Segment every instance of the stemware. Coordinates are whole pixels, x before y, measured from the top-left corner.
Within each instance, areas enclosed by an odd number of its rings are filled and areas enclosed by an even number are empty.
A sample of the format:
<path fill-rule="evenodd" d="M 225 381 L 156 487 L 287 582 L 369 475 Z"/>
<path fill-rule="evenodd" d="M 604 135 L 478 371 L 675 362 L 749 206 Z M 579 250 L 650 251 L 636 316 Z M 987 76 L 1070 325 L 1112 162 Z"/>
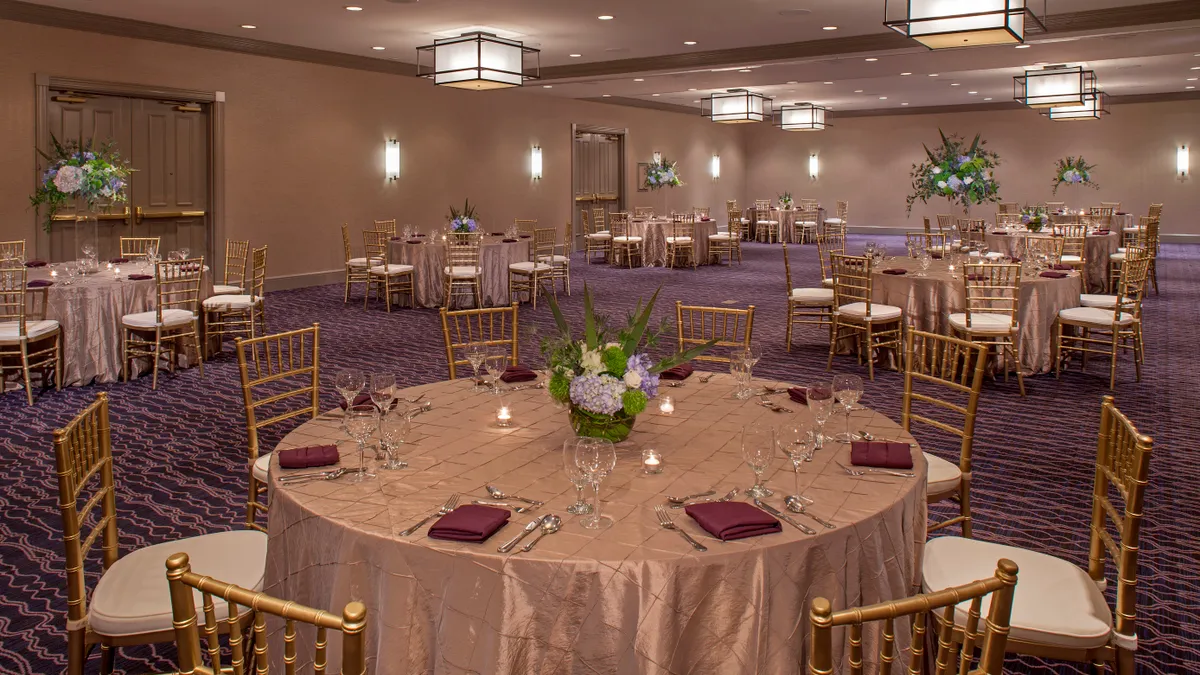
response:
<path fill-rule="evenodd" d="M 567 508 L 567 512 L 576 515 L 584 515 L 592 513 L 592 506 L 583 499 L 583 490 L 587 483 L 586 477 L 576 461 L 576 445 L 588 439 L 572 437 L 563 442 L 563 461 L 564 471 L 571 483 L 577 490 L 576 502 Z"/>
<path fill-rule="evenodd" d="M 387 416 L 395 397 L 395 377 L 391 374 L 377 373 L 370 376 L 369 391 L 372 402 L 379 409 L 380 430 L 382 433 L 382 419 Z M 382 444 L 376 447 L 375 459 L 380 460 L 384 459 Z"/>
<path fill-rule="evenodd" d="M 401 405 L 402 409 L 398 414 L 381 417 L 379 424 L 381 444 L 385 454 L 385 461 L 381 468 L 388 470 L 399 470 L 407 467 L 408 463 L 399 459 L 398 452 L 407 442 L 407 437 L 411 430 L 411 421 L 406 407 Z"/>
<path fill-rule="evenodd" d="M 374 430 L 378 428 L 378 412 L 374 405 L 350 406 L 346 411 L 345 425 L 348 435 L 357 442 L 359 455 L 359 467 L 350 482 L 359 483 L 376 478 L 375 474 L 366 471 L 365 460 L 366 442 Z"/>
<path fill-rule="evenodd" d="M 922 250 L 918 257 L 918 262 L 922 270 L 915 275 L 918 276 L 923 277 L 927 276 L 927 272 L 932 263 L 932 254 L 927 250 Z"/>
<path fill-rule="evenodd" d="M 846 416 L 846 431 L 835 436 L 838 441 L 847 443 L 862 438 L 851 432 L 851 425 L 850 420 L 851 412 L 863 393 L 863 382 L 860 377 L 850 374 L 840 374 L 833 377 L 832 384 L 832 390 L 837 402 L 841 404 Z"/>
<path fill-rule="evenodd" d="M 466 349 L 467 360 L 473 369 L 473 379 L 474 385 L 472 391 L 479 392 L 486 391 L 486 387 L 483 386 L 479 373 L 481 367 L 487 359 L 488 355 L 487 345 L 479 342 L 473 342 L 468 345 Z"/>
<path fill-rule="evenodd" d="M 582 518 L 579 524 L 588 529 L 604 529 L 612 525 L 613 518 L 601 515 L 600 484 L 615 468 L 616 459 L 615 448 L 612 442 L 604 439 L 590 438 L 580 438 L 575 447 L 575 459 L 578 467 L 594 490 L 593 512 Z"/>
<path fill-rule="evenodd" d="M 345 400 L 347 409 L 351 406 L 354 400 L 358 395 L 366 384 L 366 376 L 364 372 L 354 369 L 339 371 L 335 379 L 335 387 Z"/>
<path fill-rule="evenodd" d="M 778 442 L 783 452 L 792 462 L 794 474 L 794 496 L 799 499 L 806 500 L 801 494 L 799 483 L 799 471 L 801 463 L 812 460 L 812 456 L 815 449 L 815 440 L 812 425 L 805 421 L 797 421 L 780 427 Z"/>
<path fill-rule="evenodd" d="M 824 446 L 824 426 L 832 413 L 833 403 L 832 383 L 822 383 L 807 388 L 806 394 L 808 407 L 812 413 L 817 425 L 817 430 L 815 439 L 816 443 L 815 447 L 819 449 Z"/>
<path fill-rule="evenodd" d="M 742 441 L 742 454 L 744 460 L 754 473 L 755 477 L 754 485 L 745 492 L 747 496 L 758 498 L 770 496 L 775 493 L 763 484 L 762 475 L 770 468 L 776 449 L 774 429 L 768 426 L 750 425 L 743 428 Z"/>
<path fill-rule="evenodd" d="M 190 249 L 186 247 L 181 247 L 178 252 L 180 260 L 185 260 L 189 257 Z"/>
<path fill-rule="evenodd" d="M 748 368 L 746 364 L 747 357 L 745 350 L 734 350 L 730 355 L 730 372 L 733 377 L 737 387 L 734 393 L 734 398 L 741 400 L 748 399 L 751 394 L 750 389 L 743 384 L 744 375 Z"/>
<path fill-rule="evenodd" d="M 485 363 L 492 390 L 499 394 L 500 390 L 498 384 L 500 376 L 504 373 L 508 363 L 508 350 L 503 346 L 499 346 L 489 350 Z"/>
<path fill-rule="evenodd" d="M 96 249 L 94 245 L 90 243 L 86 243 L 82 245 L 80 250 L 85 258 L 91 258 L 95 257 L 96 253 Z"/>

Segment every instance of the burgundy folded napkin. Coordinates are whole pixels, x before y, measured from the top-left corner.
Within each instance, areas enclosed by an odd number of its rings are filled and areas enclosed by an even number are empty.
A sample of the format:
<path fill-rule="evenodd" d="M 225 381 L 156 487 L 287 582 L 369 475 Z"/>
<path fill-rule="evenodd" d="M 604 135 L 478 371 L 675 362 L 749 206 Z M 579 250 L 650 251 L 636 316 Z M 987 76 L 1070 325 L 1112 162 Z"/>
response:
<path fill-rule="evenodd" d="M 320 445 L 277 451 L 280 466 L 287 469 L 320 467 L 339 463 L 339 454 L 336 445 Z"/>
<path fill-rule="evenodd" d="M 883 274 L 896 275 L 903 275 L 907 273 L 907 270 L 903 268 L 893 268 L 891 269 L 887 269 L 882 271 Z"/>
<path fill-rule="evenodd" d="M 35 279 L 37 280 L 32 280 L 27 283 L 27 288 L 42 288 L 51 286 L 55 283 L 53 281 L 44 279 Z"/>
<path fill-rule="evenodd" d="M 970 274 L 966 276 L 966 280 L 973 281 L 983 281 L 987 279 L 986 275 L 980 274 Z"/>
<path fill-rule="evenodd" d="M 1116 212 L 1115 215 L 1122 215 L 1120 216 L 1129 215 L 1125 212 Z"/>
<path fill-rule="evenodd" d="M 851 443 L 851 465 L 895 469 L 912 469 L 913 465 L 911 449 L 908 444 L 895 442 L 877 442 L 855 441 Z"/>
<path fill-rule="evenodd" d="M 703 217 L 700 219 L 702 222 L 706 222 L 711 221 L 711 218 L 709 217 Z"/>
<path fill-rule="evenodd" d="M 1062 271 L 1073 271 L 1074 267 L 1068 264 L 1059 263 L 1054 265 L 1053 265 L 1052 269 Z"/>
<path fill-rule="evenodd" d="M 685 512 L 691 517 L 706 531 L 723 541 L 727 541 L 768 534 L 782 532 L 781 523 L 771 515 L 748 503 L 730 501 L 732 502 L 712 502 L 692 504 L 685 507 Z"/>
<path fill-rule="evenodd" d="M 368 393 L 363 393 L 356 396 L 352 403 L 353 406 L 373 405 L 371 397 Z M 347 410 L 347 405 L 344 397 L 339 405 L 343 410 Z"/>
<path fill-rule="evenodd" d="M 510 238 L 501 239 L 503 243 L 515 243 L 519 240 L 511 238 Z"/>
<path fill-rule="evenodd" d="M 427 235 L 423 233 L 418 233 L 413 236 L 420 238 L 426 237 Z"/>
<path fill-rule="evenodd" d="M 401 237 L 397 236 L 394 236 L 389 238 L 390 241 L 397 241 L 401 240 Z"/>
<path fill-rule="evenodd" d="M 48 264 L 46 261 L 38 260 L 33 260 L 25 262 L 25 267 L 30 268 L 37 268 L 46 266 Z"/>
<path fill-rule="evenodd" d="M 437 520 L 429 530 L 428 537 L 435 539 L 469 542 L 484 542 L 503 526 L 509 520 L 510 512 L 507 508 L 502 509 L 483 505 L 468 504 L 459 507 Z"/>
<path fill-rule="evenodd" d="M 1013 263 L 1018 263 L 1022 262 L 1022 259 L 1018 256 L 1010 256 L 1010 260 L 1011 259 Z"/>
<path fill-rule="evenodd" d="M 1095 235 L 1106 235 L 1110 234 L 1110 230 L 1106 229 L 1102 230 L 1097 230 L 1092 233 Z"/>
<path fill-rule="evenodd" d="M 1046 278 L 1059 279 L 1069 276 L 1066 272 L 1054 271 L 1042 271 L 1039 276 Z"/>
<path fill-rule="evenodd" d="M 689 377 L 694 371 L 694 367 L 689 363 L 684 363 L 663 371 L 660 374 L 660 378 L 666 380 L 683 380 Z"/>
<path fill-rule="evenodd" d="M 807 391 L 805 388 L 797 387 L 792 387 L 788 389 L 789 397 L 795 402 L 805 405 L 807 404 Z"/>
<path fill-rule="evenodd" d="M 141 274 L 131 274 L 126 277 L 130 280 L 146 280 L 153 279 L 153 275 Z"/>
<path fill-rule="evenodd" d="M 525 234 L 522 234 L 518 236 L 522 239 L 527 239 L 532 238 L 532 235 Z"/>
<path fill-rule="evenodd" d="M 490 236 L 496 236 L 503 237 L 507 235 L 503 232 L 494 232 L 490 233 Z"/>
<path fill-rule="evenodd" d="M 506 383 L 523 382 L 536 380 L 538 376 L 536 372 L 523 366 L 518 365 L 507 367 L 499 379 Z"/>
<path fill-rule="evenodd" d="M 109 260 L 110 263 L 115 264 L 124 264 L 129 262 L 129 259 L 124 257 L 114 257 Z"/>
<path fill-rule="evenodd" d="M 419 239 L 410 239 L 405 242 L 411 244 L 419 244 L 423 243 L 423 240 Z"/>
<path fill-rule="evenodd" d="M 932 259 L 939 260 L 943 258 L 943 255 L 940 253 L 932 253 L 931 256 Z"/>

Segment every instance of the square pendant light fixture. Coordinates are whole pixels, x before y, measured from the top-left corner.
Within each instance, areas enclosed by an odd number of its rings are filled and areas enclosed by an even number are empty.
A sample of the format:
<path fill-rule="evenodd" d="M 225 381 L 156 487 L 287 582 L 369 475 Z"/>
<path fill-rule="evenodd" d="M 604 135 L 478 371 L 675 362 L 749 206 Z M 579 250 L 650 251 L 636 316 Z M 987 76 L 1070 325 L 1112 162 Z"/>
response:
<path fill-rule="evenodd" d="M 1024 43 L 1026 32 L 1045 32 L 1045 24 L 1029 6 L 1037 4 L 1037 0 L 885 0 L 885 18 L 884 25 L 933 49 L 988 45 Z M 1046 0 L 1040 3 L 1044 18 Z"/>
<path fill-rule="evenodd" d="M 525 80 L 539 79 L 540 73 L 540 50 L 523 46 L 522 42 L 479 31 L 474 31 L 450 38 L 435 40 L 434 44 L 416 48 L 418 52 L 417 76 L 433 79 L 434 84 L 474 90 L 494 89 L 521 86 Z M 422 56 L 428 53 L 432 58 L 432 64 L 422 64 Z M 535 62 L 531 68 L 526 62 L 531 60 Z"/>
<path fill-rule="evenodd" d="M 786 131 L 820 131 L 826 129 L 826 108 L 809 103 L 782 104 L 777 110 L 775 125 Z"/>
<path fill-rule="evenodd" d="M 723 93 L 715 93 L 702 99 L 702 114 L 715 122 L 726 123 L 741 123 L 762 122 L 771 118 L 771 99 L 761 94 L 751 92 L 745 89 L 731 89 Z"/>
<path fill-rule="evenodd" d="M 1043 108 L 1070 106 L 1083 106 L 1087 101 L 1087 97 L 1098 90 L 1095 73 L 1080 66 L 1053 65 L 1037 70 L 1026 70 L 1023 76 L 1014 76 L 1014 99 L 1030 107 Z"/>
<path fill-rule="evenodd" d="M 1107 95 L 1102 92 L 1093 92 L 1086 95 L 1084 103 L 1077 106 L 1057 106 L 1049 108 L 1045 115 L 1053 121 L 1078 121 L 1099 120 L 1104 115 L 1109 114 L 1107 107 Z"/>

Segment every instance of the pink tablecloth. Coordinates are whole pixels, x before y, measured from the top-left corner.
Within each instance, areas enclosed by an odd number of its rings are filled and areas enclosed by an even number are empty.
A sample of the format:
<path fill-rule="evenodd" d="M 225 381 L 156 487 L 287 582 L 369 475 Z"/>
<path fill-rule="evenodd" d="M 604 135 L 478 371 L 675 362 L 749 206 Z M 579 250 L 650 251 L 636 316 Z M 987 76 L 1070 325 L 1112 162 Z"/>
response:
<path fill-rule="evenodd" d="M 390 247 L 390 262 L 394 264 L 414 265 L 414 282 L 417 305 L 421 307 L 442 307 L 445 292 L 443 273 L 446 262 L 446 253 L 443 245 L 430 239 L 429 243 L 410 244 L 402 240 L 392 240 Z M 508 282 L 509 266 L 514 263 L 528 261 L 531 239 L 520 239 L 516 242 L 504 242 L 502 237 L 484 236 L 480 254 L 482 271 L 481 283 L 484 307 L 502 306 L 509 304 Z"/>
<path fill-rule="evenodd" d="M 673 232 L 671 219 L 656 218 L 652 219 L 630 219 L 630 235 L 643 237 L 643 265 L 648 266 L 665 266 L 667 262 L 667 248 L 666 239 Z M 693 245 L 693 254 L 698 265 L 706 265 L 710 262 L 708 253 L 709 247 L 708 236 L 717 233 L 717 220 L 697 221 L 694 226 Z"/>
<path fill-rule="evenodd" d="M 1088 235 L 1085 242 L 1085 276 L 1086 288 L 1091 292 L 1107 292 L 1109 257 L 1111 253 L 1116 253 L 1121 241 L 1121 233 L 1119 229 L 1106 234 Z M 1004 253 L 1010 256 L 1018 256 L 1018 249 L 1025 234 L 1023 231 L 1015 234 L 989 233 L 984 238 L 990 250 Z"/>

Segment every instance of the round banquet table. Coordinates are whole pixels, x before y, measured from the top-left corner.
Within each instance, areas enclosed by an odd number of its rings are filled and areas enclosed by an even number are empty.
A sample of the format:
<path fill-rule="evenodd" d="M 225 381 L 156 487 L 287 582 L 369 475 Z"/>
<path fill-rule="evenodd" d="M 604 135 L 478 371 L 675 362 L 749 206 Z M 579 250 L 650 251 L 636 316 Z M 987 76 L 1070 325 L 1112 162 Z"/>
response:
<path fill-rule="evenodd" d="M 640 219 L 632 218 L 630 222 L 630 235 L 643 237 L 643 266 L 667 266 L 667 249 L 666 238 L 671 235 L 672 221 L 666 218 Z M 709 248 L 708 236 L 717 234 L 717 221 L 711 219 L 707 221 L 698 221 L 694 222 L 693 247 L 693 255 L 698 265 L 706 265 L 710 263 L 708 252 Z"/>
<path fill-rule="evenodd" d="M 45 310 L 45 318 L 58 321 L 62 329 L 62 342 L 64 362 L 63 386 L 77 386 L 92 383 L 112 383 L 120 380 L 122 363 L 122 337 L 121 320 L 124 315 L 154 310 L 157 302 L 155 279 L 133 280 L 126 278 L 132 274 L 154 274 L 152 266 L 144 269 L 136 262 L 123 265 L 119 280 L 106 270 L 77 278 L 68 285 L 61 271 L 50 287 L 30 289 L 27 295 L 28 310 L 31 315 Z M 50 280 L 55 265 L 28 269 L 27 280 Z M 201 284 L 200 301 L 212 295 L 213 277 L 206 267 Z M 181 364 L 188 365 L 195 357 L 181 355 Z M 149 359 L 144 359 L 144 370 L 149 371 Z"/>
<path fill-rule="evenodd" d="M 776 220 L 778 229 L 774 238 L 775 241 L 790 243 L 801 243 L 794 240 L 794 225 L 798 216 L 802 211 L 798 208 L 794 207 L 790 209 L 771 208 L 770 213 L 770 220 Z M 747 236 L 756 235 L 757 223 L 757 211 L 750 209 L 751 227 L 747 229 Z M 820 224 L 824 222 L 826 215 L 826 209 L 818 207 L 817 212 L 817 230 L 820 231 Z"/>
<path fill-rule="evenodd" d="M 950 273 L 948 261 L 935 260 L 925 277 L 914 276 L 921 269 L 915 260 L 898 258 L 872 274 L 872 301 L 899 307 L 904 311 L 905 322 L 919 330 L 941 334 L 951 334 L 948 315 L 965 311 L 965 290 L 961 268 Z M 1043 373 L 1052 371 L 1051 344 L 1055 320 L 1060 310 L 1080 306 L 1080 278 L 1077 271 L 1059 279 L 1022 275 L 1018 321 L 1020 328 L 1020 365 L 1024 374 Z M 903 275 L 883 274 L 882 268 L 903 268 L 909 271 Z"/>
<path fill-rule="evenodd" d="M 654 401 L 639 418 L 629 439 L 617 446 L 617 466 L 602 486 L 603 511 L 616 520 L 611 529 L 586 530 L 565 510 L 576 496 L 562 469 L 563 442 L 571 436 L 566 415 L 539 387 L 505 393 L 514 426 L 496 427 L 497 397 L 472 391 L 469 378 L 409 388 L 402 396 L 424 395 L 435 407 L 415 419 L 407 470 L 378 472 L 378 479 L 357 485 L 341 480 L 281 486 L 279 461 L 272 458 L 266 593 L 337 613 L 348 600 L 362 600 L 368 608 L 368 668 L 376 673 L 645 673 L 738 674 L 802 672 L 810 603 L 817 595 L 832 599 L 835 608 L 907 597 L 915 588 L 926 530 L 926 464 L 914 443 L 915 478 L 848 476 L 833 460 L 849 464 L 849 446 L 831 441 L 800 469 L 801 486 L 816 502 L 809 510 L 837 525 L 809 537 L 786 523 L 780 533 L 723 543 L 708 535 L 680 510 L 671 510 L 677 524 L 709 548 L 704 554 L 693 550 L 677 533 L 661 530 L 652 507 L 675 495 L 749 487 L 752 475 L 740 456 L 740 432 L 747 423 L 778 425 L 810 416 L 806 408 L 777 395 L 775 399 L 795 412 L 777 413 L 750 401 L 735 401 L 731 376 L 721 374 L 702 384 L 695 375 L 678 388 L 659 389 L 675 399 L 676 413 L 663 417 Z M 486 496 L 485 485 L 547 502 L 533 514 L 517 515 L 484 545 L 429 539 L 427 526 L 405 539 L 397 534 L 460 493 L 463 503 Z M 340 409 L 297 427 L 278 448 L 337 443 L 345 466 L 356 466 L 357 453 L 340 428 Z M 536 515 L 560 514 L 564 526 L 527 553 L 499 554 L 496 549 Z M 854 412 L 853 428 L 911 442 L 912 438 L 886 417 L 865 409 Z M 766 474 L 776 508 L 793 488 L 791 464 L 780 455 Z M 664 473 L 651 476 L 641 472 L 641 451 L 652 446 L 664 452 Z M 312 634 L 300 634 L 300 659 L 311 658 Z M 840 430 L 845 418 L 834 417 L 829 431 Z"/>
<path fill-rule="evenodd" d="M 1102 234 L 1088 234 L 1085 241 L 1085 273 L 1086 288 L 1093 292 L 1107 292 L 1109 257 L 1112 253 L 1116 253 L 1121 241 L 1122 232 L 1118 229 Z M 1010 233 L 1000 231 L 985 234 L 985 242 L 990 250 L 1000 252 L 1010 256 L 1016 256 L 1025 232 L 1021 231 Z M 1050 237 L 1049 233 L 1034 236 Z"/>
<path fill-rule="evenodd" d="M 428 237 L 407 240 L 393 239 L 390 243 L 389 261 L 393 264 L 414 265 L 414 282 L 417 307 L 441 307 L 444 300 L 444 287 L 443 274 L 446 263 L 446 251 L 439 239 Z M 482 274 L 481 284 L 484 306 L 492 307 L 510 304 L 508 289 L 509 266 L 514 263 L 529 261 L 531 238 L 520 238 L 516 241 L 504 241 L 504 237 L 488 235 L 483 237 L 480 255 Z"/>

